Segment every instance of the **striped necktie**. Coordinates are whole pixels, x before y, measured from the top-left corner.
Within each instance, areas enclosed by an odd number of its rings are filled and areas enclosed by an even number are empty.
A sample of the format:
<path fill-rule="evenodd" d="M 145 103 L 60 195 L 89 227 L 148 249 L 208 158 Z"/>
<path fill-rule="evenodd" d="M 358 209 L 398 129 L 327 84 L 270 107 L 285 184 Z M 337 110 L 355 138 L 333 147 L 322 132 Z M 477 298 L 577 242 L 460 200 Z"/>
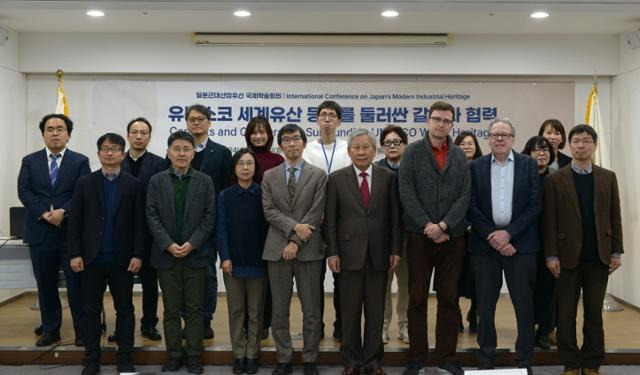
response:
<path fill-rule="evenodd" d="M 60 154 L 51 154 L 50 156 L 51 160 L 50 167 L 50 179 L 51 187 L 54 189 L 57 178 L 59 169 L 57 161 L 61 156 Z"/>

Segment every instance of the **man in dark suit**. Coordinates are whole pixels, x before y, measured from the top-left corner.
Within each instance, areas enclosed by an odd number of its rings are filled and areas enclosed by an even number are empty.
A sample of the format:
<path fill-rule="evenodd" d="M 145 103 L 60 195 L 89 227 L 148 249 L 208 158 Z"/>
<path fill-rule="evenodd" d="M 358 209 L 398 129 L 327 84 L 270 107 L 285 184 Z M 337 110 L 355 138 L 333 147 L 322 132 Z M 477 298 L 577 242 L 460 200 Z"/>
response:
<path fill-rule="evenodd" d="M 526 368 L 530 375 L 534 342 L 533 331 L 533 294 L 536 276 L 536 253 L 540 250 L 537 223 L 541 208 L 539 179 L 536 161 L 527 155 L 522 155 L 512 151 L 516 130 L 507 118 L 493 121 L 489 128 L 489 144 L 492 152 L 475 160 L 470 164 L 472 191 L 468 218 L 471 224 L 470 245 L 471 263 L 474 270 L 480 322 L 478 336 L 480 369 L 494 368 L 497 341 L 494 321 L 496 306 L 502 284 L 502 270 L 504 273 L 517 320 L 516 363 L 518 367 Z"/>
<path fill-rule="evenodd" d="M 168 168 L 168 164 L 163 158 L 148 151 L 147 147 L 151 139 L 152 127 L 147 119 L 141 117 L 131 120 L 127 125 L 127 138 L 129 145 L 129 149 L 126 153 L 120 165 L 123 171 L 128 173 L 141 180 L 145 193 L 150 177 Z M 145 233 L 146 237 L 145 241 L 146 247 L 142 260 L 142 265 L 139 272 L 141 281 L 143 298 L 141 323 L 140 328 L 142 336 L 151 340 L 161 340 L 162 338 L 156 327 L 158 320 L 157 314 L 158 284 L 156 270 L 149 265 L 149 258 L 150 235 L 147 229 Z M 116 341 L 115 333 L 107 337 L 110 342 Z"/>
<path fill-rule="evenodd" d="M 301 128 L 294 124 L 287 124 L 280 129 L 277 136 L 279 146 L 284 152 L 285 162 L 265 172 L 262 183 L 262 196 L 265 218 L 270 224 L 262 259 L 267 261 L 270 285 L 272 293 L 272 333 L 276 347 L 278 364 L 272 375 L 285 375 L 292 372 L 292 357 L 293 351 L 289 326 L 289 316 L 294 278 L 303 313 L 303 342 L 302 357 L 305 375 L 318 375 L 316 362 L 321 334 L 321 311 L 320 276 L 324 269 L 325 246 L 321 236 L 323 215 L 325 209 L 327 176 L 323 170 L 303 160 L 302 154 L 307 142 L 306 136 Z"/>
<path fill-rule="evenodd" d="M 155 175 L 150 179 L 147 190 L 146 214 L 149 229 L 153 239 L 150 255 L 151 266 L 156 267 L 161 288 L 164 308 L 163 324 L 168 360 L 162 367 L 162 371 L 178 371 L 182 365 L 181 356 L 186 352 L 186 364 L 189 372 L 199 374 L 203 372 L 201 357 L 203 350 L 203 300 L 205 279 L 212 255 L 212 235 L 215 224 L 215 204 L 213 184 L 208 176 L 190 167 L 194 154 L 195 142 L 191 134 L 178 130 L 169 136 L 167 153 L 172 166 L 164 171 Z M 181 330 L 180 310 L 184 304 L 186 310 L 184 315 L 185 325 Z M 183 334 L 186 342 L 184 349 L 182 344 Z"/>
<path fill-rule="evenodd" d="M 39 302 L 42 325 L 36 329 L 36 334 L 41 335 L 37 341 L 35 346 L 48 346 L 60 340 L 60 328 L 62 320 L 62 311 L 58 291 L 58 273 L 61 266 L 64 271 L 67 289 L 67 294 L 75 331 L 75 344 L 79 346 L 84 345 L 82 334 L 82 303 L 79 278 L 70 268 L 67 256 L 65 219 L 70 206 L 73 190 L 79 177 L 91 173 L 87 156 L 69 150 L 66 146 L 73 129 L 73 122 L 67 117 L 60 114 L 51 114 L 44 117 L 39 125 L 46 148 L 23 157 L 18 179 L 18 195 L 27 212 L 24 241 L 28 244 L 39 295 Z"/>
<path fill-rule="evenodd" d="M 213 182 L 215 193 L 213 199 L 217 199 L 219 192 L 229 186 L 230 180 L 231 153 L 228 148 L 209 139 L 209 131 L 211 123 L 212 112 L 206 107 L 200 104 L 194 104 L 186 109 L 185 116 L 189 133 L 195 138 L 195 155 L 192 162 L 193 168 L 209 176 Z M 217 284 L 216 254 L 214 250 L 210 262 L 210 266 L 207 272 L 203 309 L 204 325 L 204 339 L 213 339 L 214 333 L 211 324 L 216 308 L 218 282 Z"/>
<path fill-rule="evenodd" d="M 101 320 L 104 293 L 108 284 L 113 299 L 116 312 L 116 335 L 118 344 L 117 367 L 118 372 L 135 372 L 131 362 L 135 321 L 132 297 L 133 273 L 139 271 L 145 248 L 145 227 L 143 188 L 139 180 L 127 173 L 122 171 L 120 165 L 125 156 L 125 140 L 119 134 L 107 133 L 98 139 L 97 144 L 101 169 L 79 179 L 74 190 L 68 224 L 68 251 L 71 267 L 81 278 L 84 307 L 83 331 L 86 345 L 83 375 L 94 375 L 100 371 L 101 350 L 100 346 Z"/>
<path fill-rule="evenodd" d="M 619 191 L 615 173 L 592 164 L 591 160 L 597 146 L 597 134 L 591 126 L 577 125 L 569 133 L 569 144 L 573 157 L 571 164 L 546 177 L 543 196 L 545 217 L 543 221 L 544 246 L 547 266 L 557 280 L 556 291 L 559 303 L 557 307 L 557 335 L 559 356 L 565 367 L 564 375 L 578 375 L 581 368 L 584 375 L 597 375 L 604 356 L 604 336 L 602 314 L 602 308 L 609 274 L 620 268 L 623 249 L 622 230 Z M 581 289 L 583 298 L 584 317 L 583 330 L 584 336 L 582 348 L 578 348 L 576 337 L 576 315 Z"/>
<path fill-rule="evenodd" d="M 348 151 L 353 164 L 332 173 L 329 177 L 325 217 L 328 264 L 332 272 L 341 274 L 340 293 L 343 324 L 341 350 L 345 366 L 342 375 L 357 375 L 363 367 L 368 374 L 384 375 L 381 367 L 383 351 L 382 335 L 387 273 L 397 267 L 402 253 L 402 241 L 399 199 L 395 174 L 385 168 L 372 164 L 376 152 L 375 139 L 365 128 L 352 131 L 348 139 Z M 361 333 L 361 316 L 364 303 L 365 326 L 364 341 Z"/>

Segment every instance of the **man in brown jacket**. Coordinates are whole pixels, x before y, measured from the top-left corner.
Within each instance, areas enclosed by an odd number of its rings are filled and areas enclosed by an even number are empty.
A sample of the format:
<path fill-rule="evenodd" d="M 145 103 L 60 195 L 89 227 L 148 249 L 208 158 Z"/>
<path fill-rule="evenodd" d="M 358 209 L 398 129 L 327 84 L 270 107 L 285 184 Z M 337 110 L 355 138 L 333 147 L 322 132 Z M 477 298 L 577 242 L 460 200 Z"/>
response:
<path fill-rule="evenodd" d="M 395 174 L 385 168 L 372 164 L 376 152 L 375 139 L 366 129 L 357 129 L 352 132 L 348 140 L 348 152 L 353 164 L 333 172 L 329 178 L 325 217 L 328 264 L 332 272 L 341 274 L 340 293 L 340 303 L 343 321 L 341 351 L 345 365 L 343 375 L 360 374 L 360 368 L 364 367 L 367 374 L 384 375 L 381 365 L 383 352 L 382 332 L 387 275 L 389 270 L 395 268 L 400 260 L 402 242 L 400 207 Z M 365 321 L 364 341 L 361 332 L 361 320 L 363 304 Z"/>
<path fill-rule="evenodd" d="M 545 180 L 543 199 L 544 216 L 543 223 L 544 248 L 547 259 L 547 266 L 558 281 L 556 292 L 559 303 L 557 311 L 558 329 L 558 351 L 565 368 L 563 375 L 579 375 L 581 367 L 584 375 L 599 374 L 598 370 L 604 356 L 604 336 L 602 314 L 602 307 L 609 274 L 620 268 L 623 249 L 620 204 L 617 180 L 614 172 L 592 165 L 591 159 L 597 146 L 597 134 L 589 125 L 577 125 L 569 133 L 569 143 L 573 158 L 571 164 L 548 176 Z M 577 346 L 575 321 L 581 289 L 583 293 L 584 321 L 583 327 L 584 337 L 582 348 Z"/>

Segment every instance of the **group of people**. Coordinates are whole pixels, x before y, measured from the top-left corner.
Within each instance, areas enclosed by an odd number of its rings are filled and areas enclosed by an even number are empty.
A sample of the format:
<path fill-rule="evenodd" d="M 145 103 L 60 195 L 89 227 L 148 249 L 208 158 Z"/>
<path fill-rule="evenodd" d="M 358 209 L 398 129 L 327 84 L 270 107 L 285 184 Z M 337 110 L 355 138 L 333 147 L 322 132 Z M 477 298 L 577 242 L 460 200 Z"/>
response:
<path fill-rule="evenodd" d="M 294 281 L 302 309 L 304 375 L 318 374 L 316 363 L 320 341 L 324 334 L 324 278 L 326 266 L 333 272 L 335 317 L 333 336 L 340 341 L 345 375 L 384 374 L 382 359 L 391 319 L 390 286 L 394 275 L 398 278 L 398 337 L 409 345 L 406 375 L 417 375 L 425 365 L 429 347 L 427 339 L 427 302 L 432 275 L 437 304 L 435 355 L 439 374 L 464 374 L 455 356 L 462 315 L 457 301 L 461 295 L 473 299 L 467 318 L 470 330 L 478 332 L 478 368 L 489 369 L 495 367 L 496 345 L 495 313 L 504 273 L 517 320 L 516 365 L 530 372 L 534 345 L 550 348 L 549 335 L 557 326 L 557 346 L 566 374 L 597 374 L 605 352 L 601 309 L 609 273 L 621 266 L 622 238 L 619 196 L 615 173 L 591 164 L 598 136 L 590 126 L 576 125 L 567 135 L 559 120 L 544 121 L 539 135 L 530 139 L 521 154 L 513 150 L 516 129 L 509 119 L 497 119 L 489 125 L 489 154 L 483 156 L 474 133 L 463 132 L 454 140 L 450 137 L 456 110 L 446 102 L 434 102 L 429 111 L 426 137 L 409 144 L 403 128 L 389 124 L 376 139 L 366 128 L 352 130 L 347 140 L 335 138 L 343 113 L 337 102 L 325 101 L 316 109 L 321 138 L 309 142 L 303 129 L 292 123 L 278 129 L 275 139 L 282 155 L 271 152 L 275 135 L 267 119 L 258 116 L 249 122 L 245 135 L 247 146 L 234 153 L 209 139 L 211 111 L 198 103 L 186 109 L 187 132 L 177 131 L 168 136 L 166 159 L 147 151 L 153 126 L 142 117 L 127 124 L 127 141 L 116 133 L 106 133 L 97 140 L 97 153 L 101 168 L 91 173 L 87 157 L 66 148 L 74 124 L 61 114 L 46 115 L 39 124 L 46 148 L 24 157 L 18 179 L 18 194 L 27 210 L 26 234 L 38 287 L 42 325 L 36 328 L 38 347 L 60 341 L 61 309 L 57 287 L 58 268 L 64 269 L 77 345 L 86 347 L 82 375 L 100 372 L 100 339 L 104 292 L 108 284 L 116 312 L 117 371 L 131 373 L 135 322 L 132 295 L 134 272 L 141 275 L 143 290 L 142 336 L 161 341 L 157 326 L 158 281 L 162 291 L 164 336 L 168 358 L 162 371 L 177 371 L 185 364 L 189 373 L 202 373 L 203 339 L 214 337 L 211 322 L 216 306 L 216 257 L 220 259 L 226 291 L 234 373 L 257 373 L 261 339 L 271 330 L 279 362 L 272 375 L 291 374 L 293 349 L 290 331 L 290 310 Z M 577 347 L 575 319 L 581 290 L 585 314 L 583 347 Z M 386 157 L 374 163 L 379 143 Z M 573 160 L 559 151 L 568 142 Z"/>

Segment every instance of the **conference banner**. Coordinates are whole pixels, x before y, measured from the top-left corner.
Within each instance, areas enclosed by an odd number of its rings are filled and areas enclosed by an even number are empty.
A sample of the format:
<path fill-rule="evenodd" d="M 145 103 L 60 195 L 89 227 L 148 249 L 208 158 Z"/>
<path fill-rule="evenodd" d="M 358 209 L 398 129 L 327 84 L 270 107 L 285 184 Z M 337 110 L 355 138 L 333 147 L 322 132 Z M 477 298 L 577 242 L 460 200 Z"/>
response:
<path fill-rule="evenodd" d="M 388 80 L 364 82 L 360 81 L 246 80 L 201 80 L 192 77 L 184 80 L 173 78 L 151 80 L 141 79 L 70 78 L 66 80 L 66 90 L 76 126 L 71 145 L 80 151 L 92 156 L 93 167 L 97 165 L 94 148 L 95 138 L 106 132 L 114 132 L 125 135 L 125 126 L 130 119 L 141 116 L 148 118 L 154 126 L 150 150 L 163 156 L 166 150 L 166 139 L 173 131 L 186 129 L 185 110 L 190 104 L 199 103 L 209 107 L 212 111 L 210 138 L 235 150 L 246 145 L 244 135 L 247 123 L 254 116 L 260 115 L 268 118 L 275 132 L 285 124 L 294 123 L 302 127 L 311 141 L 320 135 L 316 123 L 316 107 L 324 100 L 334 100 L 343 107 L 342 123 L 338 130 L 338 137 L 347 137 L 352 128 L 365 127 L 377 136 L 386 125 L 393 124 L 404 128 L 412 141 L 423 137 L 427 129 L 426 124 L 429 106 L 436 101 L 450 102 L 456 109 L 453 138 L 463 130 L 469 130 L 478 136 L 483 152 L 488 152 L 488 124 L 497 118 L 509 117 L 516 127 L 516 150 L 520 150 L 529 137 L 537 134 L 540 125 L 545 118 L 557 118 L 568 126 L 574 125 L 574 88 L 572 82 L 524 82 L 398 81 Z M 50 83 L 41 78 L 29 83 L 30 123 L 36 123 L 42 115 L 50 111 L 50 101 L 41 98 L 45 86 Z M 41 139 L 34 135 L 33 142 L 34 149 L 41 145 Z"/>

